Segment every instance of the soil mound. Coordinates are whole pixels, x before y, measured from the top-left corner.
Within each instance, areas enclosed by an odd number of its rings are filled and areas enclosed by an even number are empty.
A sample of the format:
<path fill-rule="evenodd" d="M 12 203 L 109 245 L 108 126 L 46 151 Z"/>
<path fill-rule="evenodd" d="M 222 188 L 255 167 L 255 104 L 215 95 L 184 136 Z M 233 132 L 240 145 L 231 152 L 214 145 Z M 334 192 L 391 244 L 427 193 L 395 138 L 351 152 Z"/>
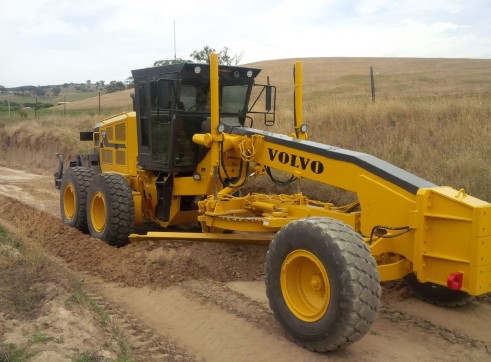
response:
<path fill-rule="evenodd" d="M 263 275 L 264 263 L 267 247 L 255 245 L 242 246 L 226 244 L 177 241 L 165 242 L 145 241 L 118 248 L 114 248 L 75 229 L 64 224 L 57 218 L 9 198 L 0 197 L 0 218 L 17 232 L 31 238 L 39 240 L 49 254 L 63 258 L 74 270 L 85 271 L 98 276 L 107 281 L 121 283 L 126 286 L 166 286 L 189 280 L 213 280 L 223 282 L 245 280 L 260 280 Z"/>

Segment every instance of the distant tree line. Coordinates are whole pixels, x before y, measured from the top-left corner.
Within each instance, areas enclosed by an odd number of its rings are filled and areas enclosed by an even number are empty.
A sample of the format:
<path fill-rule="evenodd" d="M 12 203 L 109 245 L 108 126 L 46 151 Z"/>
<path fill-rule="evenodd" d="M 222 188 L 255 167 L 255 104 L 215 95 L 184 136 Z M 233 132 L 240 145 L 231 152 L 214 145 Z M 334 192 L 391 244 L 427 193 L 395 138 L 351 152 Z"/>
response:
<path fill-rule="evenodd" d="M 123 81 L 112 81 L 107 84 L 104 80 L 98 81 L 94 83 L 90 80 L 88 80 L 84 83 L 64 83 L 63 85 L 31 86 L 25 86 L 9 88 L 0 85 L 0 93 L 10 93 L 20 97 L 36 97 L 43 98 L 58 97 L 63 90 L 70 87 L 76 92 L 98 92 L 96 91 L 111 93 L 127 89 L 133 88 L 133 78 L 131 77 Z"/>
<path fill-rule="evenodd" d="M 34 103 L 27 102 L 25 103 L 20 103 L 12 101 L 10 101 L 10 110 L 11 112 L 20 110 L 23 108 L 30 108 L 38 110 L 40 109 L 53 107 L 54 105 L 55 104 L 49 103 L 40 103 L 42 102 Z M 9 102 L 6 100 L 2 100 L 4 101 L 0 101 L 0 112 L 5 112 L 9 110 Z"/>

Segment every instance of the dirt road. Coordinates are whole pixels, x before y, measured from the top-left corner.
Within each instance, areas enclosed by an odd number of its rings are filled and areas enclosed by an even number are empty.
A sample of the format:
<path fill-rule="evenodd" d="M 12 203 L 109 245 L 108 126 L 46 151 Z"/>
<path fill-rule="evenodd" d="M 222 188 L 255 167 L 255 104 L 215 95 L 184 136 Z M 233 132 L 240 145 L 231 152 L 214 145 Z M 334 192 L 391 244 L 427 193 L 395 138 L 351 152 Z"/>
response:
<path fill-rule="evenodd" d="M 491 360 L 491 297 L 485 296 L 467 306 L 456 309 L 444 309 L 427 304 L 417 299 L 399 282 L 384 284 L 381 311 L 372 329 L 362 340 L 343 350 L 328 354 L 313 353 L 299 347 L 287 339 L 270 311 L 265 295 L 263 267 L 266 248 L 261 246 L 243 246 L 179 241 L 167 242 L 143 242 L 116 249 L 64 225 L 60 221 L 58 195 L 50 175 L 39 175 L 0 167 L 0 220 L 27 234 L 39 235 L 44 239 L 46 251 L 84 277 L 94 299 L 118 321 L 136 353 L 143 360 L 280 361 L 386 361 L 482 361 Z"/>

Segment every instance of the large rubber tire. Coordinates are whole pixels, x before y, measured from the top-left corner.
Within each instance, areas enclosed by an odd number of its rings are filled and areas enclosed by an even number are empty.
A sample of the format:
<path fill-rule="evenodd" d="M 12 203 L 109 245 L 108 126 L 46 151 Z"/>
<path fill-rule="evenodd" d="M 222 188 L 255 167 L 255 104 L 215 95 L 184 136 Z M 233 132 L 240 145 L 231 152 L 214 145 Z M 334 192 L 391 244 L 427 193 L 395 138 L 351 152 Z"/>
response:
<path fill-rule="evenodd" d="M 310 350 L 322 352 L 335 350 L 348 345 L 362 338 L 370 329 L 377 315 L 381 296 L 381 287 L 376 263 L 362 237 L 347 225 L 335 219 L 314 217 L 294 221 L 288 224 L 279 231 L 270 245 L 266 259 L 265 274 L 267 294 L 272 311 L 291 339 Z"/>
<path fill-rule="evenodd" d="M 84 232 L 88 231 L 86 215 L 86 207 L 87 191 L 92 181 L 96 174 L 91 168 L 85 167 L 70 167 L 65 172 L 62 179 L 60 191 L 60 209 L 63 222 Z"/>
<path fill-rule="evenodd" d="M 426 283 L 419 283 L 415 274 L 410 274 L 403 278 L 409 288 L 424 301 L 443 307 L 458 307 L 466 305 L 472 302 L 476 298 L 466 293 L 458 290 L 453 290 L 443 286 L 428 282 Z"/>
<path fill-rule="evenodd" d="M 123 246 L 127 244 L 129 235 L 132 231 L 135 223 L 134 206 L 132 191 L 126 179 L 121 174 L 98 174 L 94 179 L 88 190 L 87 215 L 87 220 L 90 236 L 98 238 L 113 246 Z"/>

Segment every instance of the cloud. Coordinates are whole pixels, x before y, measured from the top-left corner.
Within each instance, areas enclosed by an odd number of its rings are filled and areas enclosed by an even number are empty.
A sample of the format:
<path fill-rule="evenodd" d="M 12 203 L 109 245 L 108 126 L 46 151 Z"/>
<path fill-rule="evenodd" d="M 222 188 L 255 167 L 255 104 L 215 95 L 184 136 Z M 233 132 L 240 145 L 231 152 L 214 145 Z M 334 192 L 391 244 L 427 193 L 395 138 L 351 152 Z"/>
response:
<path fill-rule="evenodd" d="M 491 12 L 491 4 L 486 0 L 411 0 L 391 1 L 383 0 L 313 0 L 304 4 L 294 0 L 251 0 L 246 2 L 233 0 L 170 2 L 146 0 L 88 0 L 81 2 L 62 0 L 20 0 L 4 4 L 0 15 L 0 39 L 3 54 L 0 58 L 0 84 L 7 86 L 72 82 L 84 82 L 88 80 L 123 80 L 130 75 L 130 70 L 152 65 L 155 60 L 172 58 L 174 54 L 174 19 L 177 33 L 177 56 L 186 59 L 195 50 L 209 44 L 217 50 L 227 45 L 232 53 L 245 52 L 245 63 L 269 59 L 323 56 L 345 56 L 458 57 L 491 58 L 491 23 L 487 17 Z"/>

